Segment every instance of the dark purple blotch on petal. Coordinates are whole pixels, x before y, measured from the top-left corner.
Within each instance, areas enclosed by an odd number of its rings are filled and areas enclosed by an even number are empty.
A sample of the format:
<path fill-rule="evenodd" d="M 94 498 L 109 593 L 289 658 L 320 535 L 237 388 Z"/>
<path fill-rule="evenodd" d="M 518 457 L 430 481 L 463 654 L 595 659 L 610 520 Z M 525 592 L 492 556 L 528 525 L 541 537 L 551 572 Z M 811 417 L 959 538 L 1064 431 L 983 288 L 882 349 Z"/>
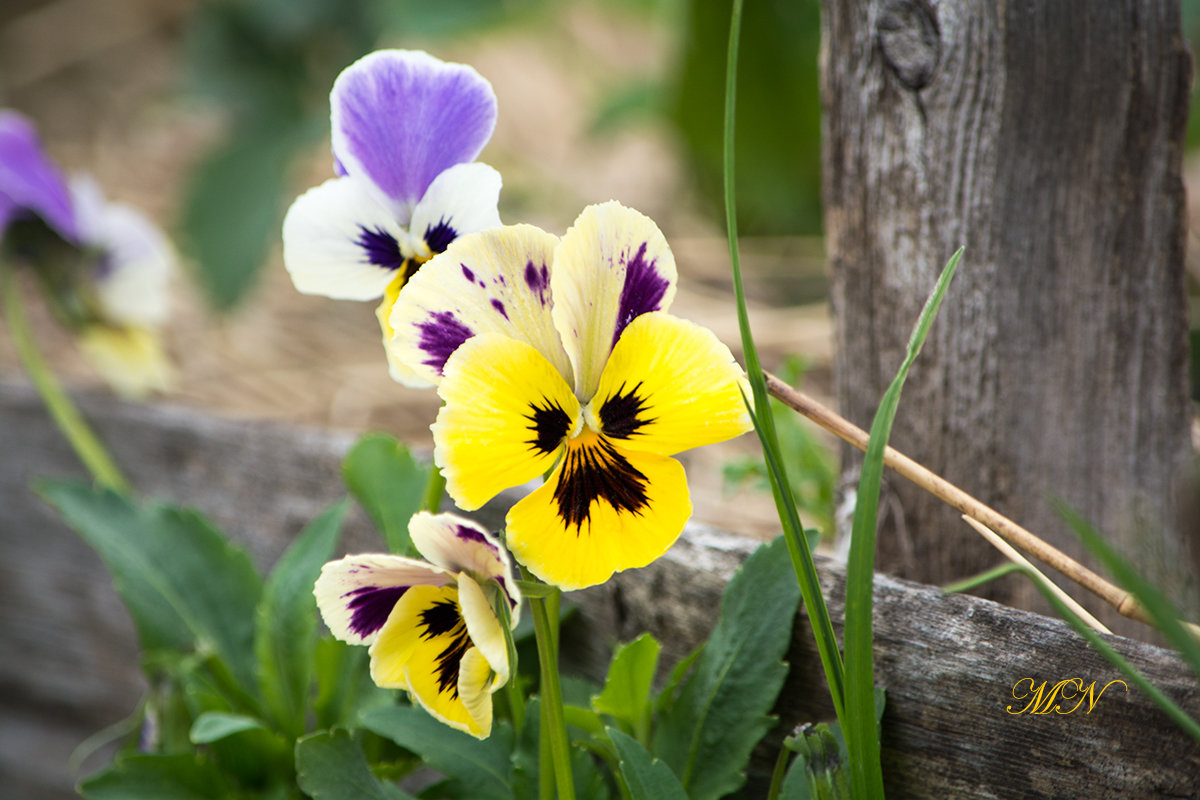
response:
<path fill-rule="evenodd" d="M 406 259 L 401 253 L 398 241 L 389 233 L 378 228 L 370 229 L 360 226 L 360 232 L 357 242 L 364 250 L 367 261 L 376 266 L 389 270 L 396 270 L 402 267 Z"/>
<path fill-rule="evenodd" d="M 461 661 L 471 643 L 457 604 L 449 600 L 439 600 L 420 613 L 421 626 L 425 629 L 421 634 L 422 638 L 429 640 L 441 636 L 452 637 L 437 657 L 435 665 L 439 693 L 450 694 L 453 699 L 458 697 L 457 687 Z"/>
<path fill-rule="evenodd" d="M 383 627 L 395 605 L 409 587 L 405 586 L 365 586 L 356 589 L 342 596 L 350 598 L 348 605 L 351 612 L 350 629 L 360 637 L 366 637 L 374 634 Z"/>
<path fill-rule="evenodd" d="M 490 301 L 493 308 L 507 320 L 509 319 L 504 305 L 500 300 L 493 298 Z"/>
<path fill-rule="evenodd" d="M 482 532 L 472 527 L 464 525 L 455 525 L 455 535 L 462 541 L 474 542 L 491 546 L 491 543 L 486 538 Z"/>
<path fill-rule="evenodd" d="M 658 272 L 655 259 L 648 259 L 646 255 L 647 243 L 642 243 L 635 255 L 626 261 L 625 281 L 622 290 L 612 342 L 614 346 L 626 326 L 639 315 L 653 311 L 660 310 L 663 299 L 670 285 L 669 280 Z"/>
<path fill-rule="evenodd" d="M 543 264 L 540 268 L 536 267 L 531 260 L 527 264 L 524 273 L 524 278 L 527 285 L 531 291 L 537 294 L 542 305 L 545 306 L 548 302 L 548 292 L 550 281 L 549 270 L 547 266 Z"/>
<path fill-rule="evenodd" d="M 474 272 L 465 264 L 460 264 L 461 269 L 464 276 L 468 282 L 474 283 L 475 279 Z"/>
<path fill-rule="evenodd" d="M 451 242 L 458 237 L 458 233 L 444 217 L 435 225 L 429 226 L 424 233 L 424 241 L 432 253 L 437 254 L 445 251 Z"/>
<path fill-rule="evenodd" d="M 420 333 L 419 348 L 430 356 L 422 363 L 435 369 L 441 375 L 446 361 L 463 343 L 475 334 L 456 318 L 452 311 L 433 312 L 426 321 L 415 324 Z"/>

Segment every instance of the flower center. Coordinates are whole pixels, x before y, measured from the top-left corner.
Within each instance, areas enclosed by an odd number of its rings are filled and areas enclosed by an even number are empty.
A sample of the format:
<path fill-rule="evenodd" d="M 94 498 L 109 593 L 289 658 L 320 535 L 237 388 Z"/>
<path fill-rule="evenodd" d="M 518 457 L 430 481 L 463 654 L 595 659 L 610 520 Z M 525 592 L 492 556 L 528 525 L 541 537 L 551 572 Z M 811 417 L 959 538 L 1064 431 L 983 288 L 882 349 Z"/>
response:
<path fill-rule="evenodd" d="M 581 533 L 585 522 L 590 524 L 592 503 L 602 502 L 612 507 L 616 512 L 640 515 L 648 505 L 648 478 L 629 462 L 605 436 L 588 427 L 567 442 L 562 471 L 553 495 L 558 515 L 566 527 L 575 526 L 577 535 Z"/>

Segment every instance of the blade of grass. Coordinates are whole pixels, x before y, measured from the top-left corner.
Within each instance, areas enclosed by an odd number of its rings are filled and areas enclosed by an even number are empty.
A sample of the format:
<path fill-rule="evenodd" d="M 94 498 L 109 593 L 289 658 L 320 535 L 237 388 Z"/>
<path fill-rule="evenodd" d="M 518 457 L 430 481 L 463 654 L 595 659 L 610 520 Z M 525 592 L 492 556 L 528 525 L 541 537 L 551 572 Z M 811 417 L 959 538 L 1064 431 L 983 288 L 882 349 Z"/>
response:
<path fill-rule="evenodd" d="M 727 230 L 739 328 L 746 368 L 754 399 L 754 408 L 768 410 L 755 419 L 755 427 L 762 443 L 773 493 L 793 565 L 838 717 L 843 718 L 844 694 L 844 678 L 842 661 L 813 560 L 778 451 L 778 441 L 769 404 L 765 377 L 760 364 L 750 328 L 739 259 L 735 188 L 735 160 L 734 156 L 738 52 L 743 1 L 734 0 L 732 7 L 726 75 L 724 130 L 724 193 Z"/>
<path fill-rule="evenodd" d="M 1101 561 L 1121 586 L 1131 594 L 1151 618 L 1155 625 L 1188 663 L 1196 675 L 1200 678 L 1200 645 L 1179 618 L 1179 612 L 1168 599 L 1145 579 L 1119 554 L 1115 551 L 1083 517 L 1061 500 L 1054 499 L 1051 504 L 1075 532 L 1092 555 Z"/>
<path fill-rule="evenodd" d="M 1012 562 L 1006 562 L 982 572 L 940 587 L 943 594 L 950 594 L 965 593 L 1019 570 L 1019 565 Z"/>
<path fill-rule="evenodd" d="M 885 450 L 905 379 L 921 348 L 963 252 L 961 247 L 948 261 L 913 330 L 904 361 L 880 403 L 873 422 L 859 482 L 847 565 L 844 646 L 846 678 L 846 721 L 843 726 L 851 768 L 853 797 L 883 797 L 879 739 L 875 720 L 873 660 L 873 586 L 877 516 Z"/>

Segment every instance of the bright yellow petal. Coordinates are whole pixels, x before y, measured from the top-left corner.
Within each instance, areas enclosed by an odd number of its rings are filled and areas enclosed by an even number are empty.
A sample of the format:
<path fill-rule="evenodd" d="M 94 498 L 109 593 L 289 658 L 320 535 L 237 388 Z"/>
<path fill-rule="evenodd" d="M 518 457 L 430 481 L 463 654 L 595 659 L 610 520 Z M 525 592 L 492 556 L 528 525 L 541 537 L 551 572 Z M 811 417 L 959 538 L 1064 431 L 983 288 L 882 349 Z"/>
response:
<path fill-rule="evenodd" d="M 432 427 L 435 446 L 434 455 L 447 480 L 447 492 L 463 510 L 477 509 L 505 488 L 523 484 L 545 473 L 554 465 L 565 436 L 578 430 L 580 407 L 564 378 L 538 351 L 528 344 L 497 334 L 485 334 L 470 339 L 446 362 L 443 379 L 438 390 L 445 403 Z"/>
<path fill-rule="evenodd" d="M 85 356 L 117 394 L 127 398 L 140 399 L 151 393 L 168 391 L 172 382 L 173 372 L 157 332 L 153 329 L 136 326 L 118 327 L 96 325 L 86 329 L 80 340 L 80 347 Z"/>
<path fill-rule="evenodd" d="M 670 457 L 620 450 L 590 430 L 571 442 L 562 463 L 548 481 L 512 508 L 507 517 L 507 542 L 515 557 L 542 580 L 570 591 L 605 582 L 616 571 L 645 566 L 660 556 L 675 542 L 692 510 L 683 465 Z"/>
<path fill-rule="evenodd" d="M 553 318 L 574 369 L 576 395 L 587 401 L 593 395 L 610 352 L 625 327 L 641 313 L 667 310 L 674 296 L 677 274 L 674 258 L 662 233 L 650 218 L 614 202 L 586 207 L 555 250 L 551 283 L 554 299 Z"/>
<path fill-rule="evenodd" d="M 460 667 L 463 656 L 472 646 L 458 604 L 458 590 L 453 586 L 434 587 L 420 586 L 406 591 L 370 649 L 372 679 L 384 688 L 405 688 L 426 710 L 445 723 L 478 736 L 481 728 L 461 700 L 458 689 Z"/>
<path fill-rule="evenodd" d="M 638 317 L 626 328 L 605 367 L 596 395 L 585 410 L 586 425 L 601 432 L 624 448 L 669 455 L 694 447 L 727 440 L 753 429 L 741 391 L 751 394 L 743 373 L 727 347 L 707 328 L 657 311 Z"/>
<path fill-rule="evenodd" d="M 564 375 L 569 375 L 570 365 L 551 316 L 550 265 L 558 238 L 530 225 L 515 225 L 489 229 L 455 239 L 444 252 L 430 260 L 413 276 L 391 312 L 390 325 L 395 331 L 388 352 L 433 384 L 440 381 L 446 360 L 468 337 L 496 332 L 532 345 Z"/>

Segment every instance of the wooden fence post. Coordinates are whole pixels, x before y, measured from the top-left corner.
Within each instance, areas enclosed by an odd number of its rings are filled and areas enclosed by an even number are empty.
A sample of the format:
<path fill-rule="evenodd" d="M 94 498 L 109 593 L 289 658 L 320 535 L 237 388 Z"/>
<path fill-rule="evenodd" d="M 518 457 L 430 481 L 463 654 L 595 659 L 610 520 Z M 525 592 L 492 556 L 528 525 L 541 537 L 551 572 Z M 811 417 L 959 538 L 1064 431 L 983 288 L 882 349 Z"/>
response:
<path fill-rule="evenodd" d="M 1047 501 L 1058 496 L 1095 523 L 1147 575 L 1195 615 L 1196 572 L 1174 512 L 1179 506 L 1180 478 L 1191 457 L 1184 277 L 1185 197 L 1180 173 L 1192 62 L 1182 38 L 1179 3 L 1169 0 L 1029 0 L 996 4 L 985 0 L 822 0 L 825 203 L 836 333 L 836 392 L 841 412 L 865 428 L 901 360 L 907 337 L 940 268 L 959 245 L 966 245 L 964 261 L 902 396 L 893 442 L 895 446 L 1074 555 L 1083 552 Z M 893 477 L 879 544 L 880 568 L 914 580 L 937 583 L 965 576 L 1001 560 L 947 506 Z M 1011 578 L 988 591 L 993 598 L 1037 608 L 1032 588 Z M 1121 620 L 1115 628 L 1142 636 Z"/>

